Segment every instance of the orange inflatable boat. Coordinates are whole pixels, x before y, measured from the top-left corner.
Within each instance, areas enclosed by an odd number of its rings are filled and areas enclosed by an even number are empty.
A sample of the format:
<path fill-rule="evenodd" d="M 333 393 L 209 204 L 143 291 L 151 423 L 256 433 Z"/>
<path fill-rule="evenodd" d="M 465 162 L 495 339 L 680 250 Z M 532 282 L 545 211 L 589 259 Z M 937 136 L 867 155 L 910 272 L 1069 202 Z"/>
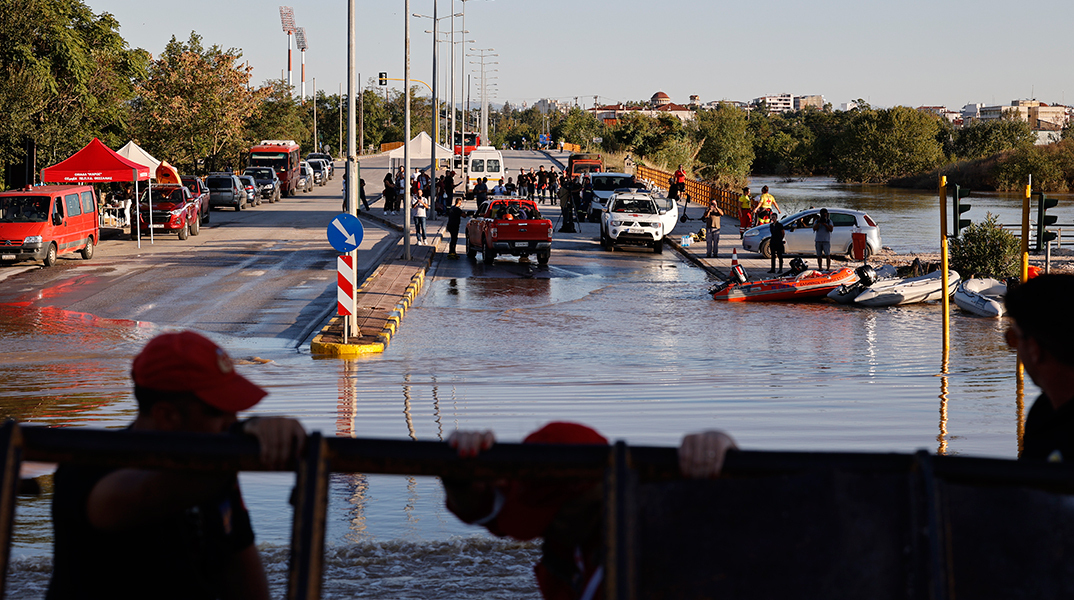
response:
<path fill-rule="evenodd" d="M 734 302 L 751 301 L 777 301 L 807 299 L 827 296 L 830 291 L 844 284 L 850 284 L 858 280 L 854 270 L 849 268 L 841 268 L 833 271 L 819 271 L 807 270 L 794 276 L 755 281 L 736 282 L 733 272 L 730 281 L 718 285 L 711 290 L 714 299 Z"/>

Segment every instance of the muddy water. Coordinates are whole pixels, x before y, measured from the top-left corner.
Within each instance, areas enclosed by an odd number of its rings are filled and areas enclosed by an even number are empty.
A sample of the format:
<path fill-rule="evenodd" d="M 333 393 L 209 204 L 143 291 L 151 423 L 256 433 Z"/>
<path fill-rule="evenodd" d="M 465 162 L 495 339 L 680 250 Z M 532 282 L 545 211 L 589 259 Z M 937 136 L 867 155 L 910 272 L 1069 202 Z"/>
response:
<path fill-rule="evenodd" d="M 431 280 L 385 354 L 352 361 L 313 358 L 272 341 L 216 337 L 237 358 L 260 356 L 273 362 L 239 367 L 272 393 L 253 413 L 296 415 L 309 429 L 337 435 L 438 440 L 458 428 L 493 428 L 502 439 L 514 441 L 550 419 L 572 419 L 590 423 L 610 438 L 638 444 L 675 445 L 683 433 L 711 427 L 727 428 L 746 449 L 937 451 L 1013 458 L 1017 453 L 1014 356 L 1002 343 L 1002 324 L 955 314 L 947 376 L 943 374 L 938 305 L 869 310 L 829 305 L 738 305 L 714 302 L 705 292 L 710 283 L 703 274 L 665 253 L 643 268 L 582 275 L 553 269 L 551 279 L 504 279 Z M 445 510 L 439 485 L 434 478 L 337 474 L 332 479 L 325 597 L 519 598 L 537 596 L 530 572 L 535 546 L 492 539 L 459 522 Z M 135 412 L 126 381 L 130 356 L 159 329 L 149 323 L 99 320 L 87 315 L 0 306 L 0 405 L 6 416 L 41 425 L 119 427 Z M 244 489 L 278 596 L 285 578 L 290 511 L 286 501 L 293 478 L 283 475 L 243 475 Z M 20 503 L 9 597 L 40 597 L 47 582 L 50 543 L 47 495 Z"/>

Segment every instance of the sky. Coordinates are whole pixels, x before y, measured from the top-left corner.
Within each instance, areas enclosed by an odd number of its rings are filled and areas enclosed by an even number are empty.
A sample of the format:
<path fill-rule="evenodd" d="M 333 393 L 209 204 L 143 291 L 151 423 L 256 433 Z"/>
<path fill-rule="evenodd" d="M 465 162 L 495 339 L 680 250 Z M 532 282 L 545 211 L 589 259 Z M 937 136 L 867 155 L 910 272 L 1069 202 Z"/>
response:
<path fill-rule="evenodd" d="M 476 107 L 480 73 L 476 57 L 460 57 L 464 49 L 489 49 L 498 56 L 486 58 L 492 102 L 529 106 L 543 97 L 591 105 L 646 100 L 660 90 L 682 105 L 695 93 L 703 101 L 746 100 L 771 94 L 821 95 L 836 107 L 861 97 L 875 107 L 941 105 L 957 110 L 967 103 L 1007 104 L 1016 99 L 1036 99 L 1047 103 L 1074 104 L 1074 40 L 1064 33 L 1074 21 L 1074 1 L 1042 0 L 1026 5 L 992 0 L 838 0 L 745 2 L 608 0 L 437 0 L 438 17 L 464 12 L 467 35 L 456 34 L 456 45 L 458 68 L 473 76 L 472 96 Z M 95 13 L 111 12 L 121 24 L 120 32 L 130 45 L 158 55 L 173 36 L 185 41 L 194 30 L 209 44 L 239 48 L 253 69 L 254 84 L 280 77 L 287 66 L 287 35 L 282 32 L 278 3 L 259 0 L 185 0 L 169 11 L 166 4 L 136 0 L 84 0 Z M 307 35 L 306 94 L 313 95 L 312 78 L 331 95 L 347 84 L 347 0 L 287 0 Z M 356 68 L 364 86 L 381 71 L 402 80 L 405 62 L 405 0 L 356 0 Z M 432 84 L 432 19 L 411 17 L 411 77 Z M 439 97 L 447 99 L 450 43 L 441 43 Z M 434 0 L 410 0 L 410 13 L 432 15 Z M 294 49 L 292 81 L 300 89 L 300 57 Z M 466 78 L 457 69 L 457 100 L 462 103 Z M 453 19 L 438 20 L 445 40 Z M 457 32 L 463 29 L 462 17 L 454 19 Z M 402 89 L 402 81 L 390 81 L 391 88 Z"/>

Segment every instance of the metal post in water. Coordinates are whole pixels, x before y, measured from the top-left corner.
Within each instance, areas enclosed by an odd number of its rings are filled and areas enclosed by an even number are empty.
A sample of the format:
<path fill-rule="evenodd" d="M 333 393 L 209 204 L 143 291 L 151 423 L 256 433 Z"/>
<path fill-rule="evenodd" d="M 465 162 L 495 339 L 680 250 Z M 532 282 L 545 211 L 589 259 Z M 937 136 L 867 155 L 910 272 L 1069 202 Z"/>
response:
<path fill-rule="evenodd" d="M 940 216 L 941 262 L 942 299 L 943 327 L 942 343 L 944 354 L 948 352 L 950 341 L 950 300 L 947 292 L 948 288 L 948 249 L 946 207 L 946 176 L 941 176 L 939 186 Z"/>
<path fill-rule="evenodd" d="M 1032 175 L 1030 175 L 1028 183 L 1026 187 L 1023 201 L 1022 216 L 1021 247 L 1020 245 L 1021 257 L 1020 282 L 1025 283 L 1028 279 L 1028 256 L 1030 217 L 1030 202 L 1032 190 Z"/>
<path fill-rule="evenodd" d="M 1049 275 L 1050 271 L 1050 263 L 1052 242 L 1050 240 L 1046 243 L 1045 250 L 1045 264 L 1044 273 Z"/>
<path fill-rule="evenodd" d="M 348 212 L 352 215 L 357 215 L 358 190 L 360 186 L 360 170 L 357 162 L 356 145 L 355 93 L 356 87 L 356 52 L 355 0 L 348 1 L 348 105 L 347 160 L 346 167 Z M 349 331 L 360 337 L 360 332 L 357 327 L 356 304 L 357 294 L 352 291 L 351 300 L 351 313 L 346 320 L 350 323 Z M 358 274 L 358 266 L 357 249 L 349 253 L 351 257 L 353 272 Z"/>

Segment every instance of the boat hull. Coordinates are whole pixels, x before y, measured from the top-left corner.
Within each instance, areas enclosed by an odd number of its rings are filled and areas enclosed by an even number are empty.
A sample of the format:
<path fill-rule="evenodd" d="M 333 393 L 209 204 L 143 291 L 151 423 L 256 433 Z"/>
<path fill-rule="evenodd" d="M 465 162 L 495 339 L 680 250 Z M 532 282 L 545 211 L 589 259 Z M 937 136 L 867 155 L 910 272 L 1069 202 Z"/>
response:
<path fill-rule="evenodd" d="M 792 278 L 780 278 L 733 284 L 713 292 L 713 299 L 731 302 L 762 301 L 780 301 L 809 299 L 822 297 L 842 285 L 854 283 L 858 279 L 853 269 L 843 268 L 834 271 L 824 272 L 811 271 Z"/>
<path fill-rule="evenodd" d="M 925 302 L 941 299 L 943 295 L 941 273 L 937 271 L 916 278 L 879 282 L 864 291 L 854 300 L 855 304 L 871 307 L 880 307 Z M 950 270 L 948 277 L 948 286 L 947 293 L 952 294 L 960 282 L 960 277 L 956 271 Z"/>
<path fill-rule="evenodd" d="M 952 297 L 956 305 L 965 312 L 988 318 L 1001 318 L 1005 313 L 1004 297 L 1006 292 L 1006 284 L 998 280 L 989 278 L 974 278 L 962 282 L 958 287 Z"/>

